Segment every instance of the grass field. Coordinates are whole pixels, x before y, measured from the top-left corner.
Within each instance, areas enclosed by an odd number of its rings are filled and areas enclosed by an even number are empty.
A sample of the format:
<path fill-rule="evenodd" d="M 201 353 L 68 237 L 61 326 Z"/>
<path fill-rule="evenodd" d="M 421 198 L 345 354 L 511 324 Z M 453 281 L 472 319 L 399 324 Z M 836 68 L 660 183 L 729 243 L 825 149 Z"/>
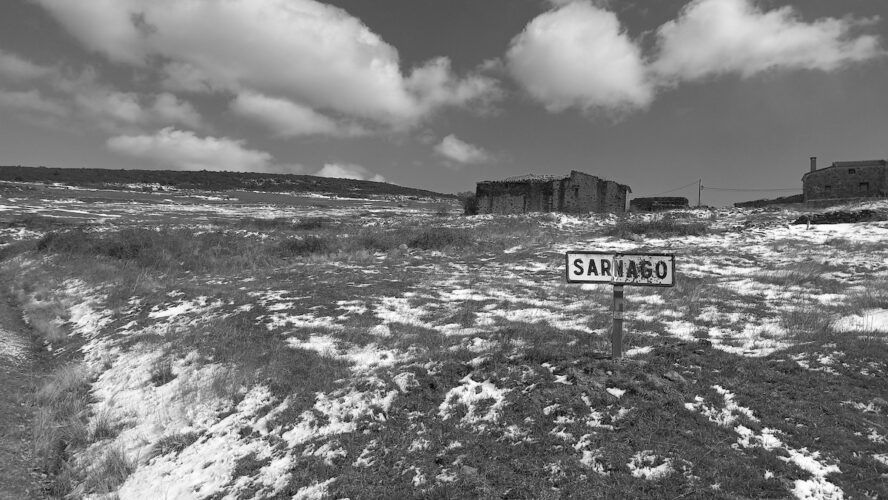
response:
<path fill-rule="evenodd" d="M 58 496 L 116 495 L 120 498 L 639 498 L 877 498 L 888 494 L 888 222 L 824 225 L 790 225 L 800 210 L 690 210 L 662 216 L 461 216 L 435 205 L 319 207 L 265 203 L 215 204 L 198 198 L 182 204 L 109 202 L 21 195 L 0 201 L 1 272 L 33 330 L 63 363 L 40 393 L 35 443 Z M 565 283 L 563 252 L 583 248 L 607 251 L 657 251 L 677 254 L 675 288 L 627 288 L 624 361 L 609 360 L 610 287 Z"/>

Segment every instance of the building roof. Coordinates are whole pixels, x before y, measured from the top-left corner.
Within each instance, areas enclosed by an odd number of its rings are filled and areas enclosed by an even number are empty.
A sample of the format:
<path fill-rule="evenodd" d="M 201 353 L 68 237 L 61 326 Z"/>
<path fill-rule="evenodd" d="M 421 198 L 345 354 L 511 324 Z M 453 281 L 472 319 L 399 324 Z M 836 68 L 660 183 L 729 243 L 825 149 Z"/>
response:
<path fill-rule="evenodd" d="M 510 177 L 504 179 L 493 181 L 487 181 L 490 182 L 548 182 L 568 179 L 570 175 L 548 175 L 526 174 L 527 175 L 522 175 Z"/>
<path fill-rule="evenodd" d="M 572 170 L 570 174 L 564 175 L 546 175 L 530 174 L 515 176 L 497 180 L 480 181 L 478 184 L 493 183 L 545 183 L 570 179 L 574 174 L 578 174 L 589 177 L 592 177 L 604 182 L 613 182 L 631 193 L 631 188 L 626 185 L 603 179 L 593 175 L 578 171 Z"/>
<path fill-rule="evenodd" d="M 845 161 L 834 162 L 829 166 L 804 173 L 802 179 L 803 180 L 810 175 L 833 169 L 842 168 L 869 167 L 888 167 L 888 161 L 884 160 Z"/>
<path fill-rule="evenodd" d="M 886 160 L 867 160 L 863 161 L 847 161 L 833 162 L 831 166 L 838 167 L 853 167 L 876 166 L 886 166 L 888 163 Z"/>

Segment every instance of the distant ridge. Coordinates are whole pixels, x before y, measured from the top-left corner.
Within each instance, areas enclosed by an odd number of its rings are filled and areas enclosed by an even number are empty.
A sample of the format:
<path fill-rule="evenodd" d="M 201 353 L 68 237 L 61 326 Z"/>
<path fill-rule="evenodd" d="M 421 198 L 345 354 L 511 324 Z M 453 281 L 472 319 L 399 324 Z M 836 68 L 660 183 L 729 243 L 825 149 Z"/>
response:
<path fill-rule="evenodd" d="M 57 183 L 79 187 L 102 189 L 127 189 L 127 185 L 157 186 L 162 189 L 221 191 L 241 190 L 275 192 L 308 192 L 332 194 L 344 197 L 363 198 L 374 196 L 400 196 L 426 198 L 456 198 L 456 196 L 380 182 L 290 174 L 218 171 L 127 170 L 119 169 L 35 167 L 19 166 L 0 166 L 0 181 Z"/>

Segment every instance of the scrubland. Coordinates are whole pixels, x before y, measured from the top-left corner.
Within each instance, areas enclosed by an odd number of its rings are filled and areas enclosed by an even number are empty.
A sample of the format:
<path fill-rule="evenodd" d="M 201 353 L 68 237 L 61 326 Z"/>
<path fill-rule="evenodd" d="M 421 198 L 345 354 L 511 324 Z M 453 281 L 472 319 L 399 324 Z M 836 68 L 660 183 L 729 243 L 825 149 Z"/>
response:
<path fill-rule="evenodd" d="M 85 203 L 72 200 L 15 199 L 0 204 L 2 275 L 35 335 L 55 355 L 57 367 L 36 396 L 35 444 L 55 496 L 141 498 L 515 498 L 720 497 L 875 498 L 888 495 L 888 222 L 790 226 L 803 209 L 699 209 L 656 215 L 590 215 L 464 216 L 436 205 L 409 211 L 355 207 L 341 210 L 249 205 Z M 565 283 L 565 250 L 675 252 L 677 282 L 674 288 L 627 288 L 624 360 L 609 360 L 610 287 Z M 866 207 L 884 212 L 888 205 L 879 201 Z"/>

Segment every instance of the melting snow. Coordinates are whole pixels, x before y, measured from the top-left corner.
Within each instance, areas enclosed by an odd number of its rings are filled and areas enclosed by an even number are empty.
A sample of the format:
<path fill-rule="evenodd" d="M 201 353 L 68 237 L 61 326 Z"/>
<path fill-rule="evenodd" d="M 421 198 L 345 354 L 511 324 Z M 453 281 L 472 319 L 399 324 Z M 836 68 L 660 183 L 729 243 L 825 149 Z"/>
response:
<path fill-rule="evenodd" d="M 662 459 L 662 463 L 655 466 L 653 465 L 659 461 L 658 458 L 651 450 L 644 450 L 635 454 L 627 465 L 632 476 L 647 480 L 658 480 L 663 478 L 674 472 L 671 459 L 667 458 Z"/>
<path fill-rule="evenodd" d="M 466 424 L 474 424 L 486 422 L 493 423 L 499 421 L 500 411 L 505 403 L 505 395 L 511 390 L 498 388 L 488 380 L 479 383 L 474 381 L 470 375 L 460 380 L 462 385 L 450 389 L 445 396 L 444 400 L 439 406 L 439 415 L 445 420 L 449 419 L 460 405 L 465 405 L 467 414 L 460 420 Z M 478 412 L 476 404 L 483 401 L 493 401 L 483 412 Z"/>

